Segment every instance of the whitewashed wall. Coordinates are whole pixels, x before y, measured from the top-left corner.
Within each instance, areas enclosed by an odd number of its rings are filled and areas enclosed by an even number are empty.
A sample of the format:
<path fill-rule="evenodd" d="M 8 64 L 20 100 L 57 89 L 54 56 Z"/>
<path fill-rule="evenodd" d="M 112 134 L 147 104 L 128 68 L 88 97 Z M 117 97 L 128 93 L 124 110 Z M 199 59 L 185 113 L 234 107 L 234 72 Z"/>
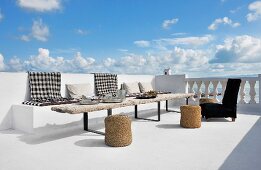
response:
<path fill-rule="evenodd" d="M 6 73 L 0 72 L 0 96 L 1 94 L 0 101 L 0 130 L 10 128 L 11 124 L 12 107 L 10 107 L 14 104 L 19 104 L 23 101 L 28 98 L 28 92 L 27 94 L 28 89 L 27 74 L 25 73 Z"/>
<path fill-rule="evenodd" d="M 187 92 L 186 84 L 185 79 L 186 75 L 184 74 L 180 75 L 159 75 L 155 77 L 156 86 L 156 90 L 161 91 L 165 91 L 175 93 L 183 93 Z M 185 104 L 185 100 L 183 99 L 176 99 L 178 100 L 169 101 L 169 105 L 172 106 L 179 106 Z"/>

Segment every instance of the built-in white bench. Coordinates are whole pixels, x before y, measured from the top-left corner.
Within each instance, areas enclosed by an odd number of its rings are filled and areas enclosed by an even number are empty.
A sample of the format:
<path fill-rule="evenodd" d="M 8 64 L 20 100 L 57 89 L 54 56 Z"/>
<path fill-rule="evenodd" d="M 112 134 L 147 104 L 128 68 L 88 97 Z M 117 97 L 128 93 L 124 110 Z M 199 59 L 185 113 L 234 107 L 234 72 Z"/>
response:
<path fill-rule="evenodd" d="M 69 129 L 73 126 L 78 126 L 82 127 L 82 115 L 72 115 L 64 113 L 58 113 L 50 110 L 51 106 L 40 107 L 36 106 L 22 105 L 21 102 L 29 99 L 29 90 L 28 86 L 27 73 L 0 73 L 0 79 L 2 86 L 0 86 L 0 93 L 2 96 L 0 99 L 1 106 L 0 109 L 0 130 L 8 129 L 11 128 L 19 130 L 30 133 L 34 133 L 37 129 L 46 127 L 50 126 L 54 126 L 60 127 L 61 124 L 63 128 L 68 126 Z M 146 75 L 118 75 L 118 87 L 124 82 L 151 82 L 153 86 L 156 90 L 176 92 L 184 93 L 186 88 L 185 87 L 185 75 L 160 76 Z M 62 96 L 67 96 L 65 88 L 65 84 L 90 83 L 92 87 L 94 95 L 94 74 L 67 74 L 63 73 L 62 76 L 61 86 L 61 90 Z M 107 111 L 96 111 L 89 115 L 90 125 L 101 122 L 106 115 L 107 115 Z M 120 113 L 134 113 L 134 107 L 125 107 L 123 108 L 115 109 L 113 114 Z M 157 104 L 151 104 L 141 105 L 138 110 L 149 110 L 154 108 L 156 113 Z"/>

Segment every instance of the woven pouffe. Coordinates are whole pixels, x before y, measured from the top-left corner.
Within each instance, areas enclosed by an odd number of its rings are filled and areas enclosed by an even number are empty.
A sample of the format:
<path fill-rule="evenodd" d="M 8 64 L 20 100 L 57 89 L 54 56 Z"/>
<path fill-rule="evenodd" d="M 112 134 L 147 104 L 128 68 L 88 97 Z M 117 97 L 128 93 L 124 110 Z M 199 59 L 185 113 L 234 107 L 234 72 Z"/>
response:
<path fill-rule="evenodd" d="M 180 125 L 185 128 L 197 128 L 201 127 L 201 107 L 199 106 L 185 105 L 180 107 L 181 113 Z"/>
<path fill-rule="evenodd" d="M 199 101 L 199 106 L 200 104 L 209 103 L 217 103 L 216 99 L 212 98 L 200 98 Z"/>
<path fill-rule="evenodd" d="M 128 116 L 124 115 L 113 115 L 105 118 L 105 143 L 110 146 L 117 147 L 121 147 L 130 145 L 132 142 L 131 122 L 131 120 Z"/>

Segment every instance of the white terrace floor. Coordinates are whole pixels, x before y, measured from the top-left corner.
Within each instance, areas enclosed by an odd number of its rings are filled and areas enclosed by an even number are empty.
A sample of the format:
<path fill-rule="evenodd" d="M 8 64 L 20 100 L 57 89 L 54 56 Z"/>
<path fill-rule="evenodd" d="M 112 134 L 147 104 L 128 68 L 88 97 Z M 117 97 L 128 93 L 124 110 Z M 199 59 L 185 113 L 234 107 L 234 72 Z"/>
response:
<path fill-rule="evenodd" d="M 259 115 L 239 114 L 236 122 L 229 122 L 225 119 L 213 119 L 208 122 L 203 120 L 201 129 L 184 129 L 179 126 L 180 113 L 170 112 L 162 115 L 162 120 L 159 122 L 138 121 L 134 120 L 132 124 L 133 138 L 133 143 L 127 147 L 119 148 L 107 147 L 104 143 L 104 136 L 94 134 L 85 132 L 79 128 L 71 131 L 57 133 L 50 135 L 28 135 L 12 130 L 4 131 L 0 132 L 0 170 L 37 170 L 41 169 L 48 170 L 64 170 L 115 169 L 161 169 L 193 169 L 206 170 L 219 169 L 235 170 L 243 169 L 250 170 L 261 169 L 261 119 Z"/>

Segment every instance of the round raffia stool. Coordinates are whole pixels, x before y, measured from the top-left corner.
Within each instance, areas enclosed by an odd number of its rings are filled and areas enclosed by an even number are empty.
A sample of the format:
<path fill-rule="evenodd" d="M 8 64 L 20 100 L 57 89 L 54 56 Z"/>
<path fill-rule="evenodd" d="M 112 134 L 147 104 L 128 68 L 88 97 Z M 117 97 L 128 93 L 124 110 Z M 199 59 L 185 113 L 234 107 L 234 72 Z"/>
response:
<path fill-rule="evenodd" d="M 201 127 L 201 108 L 200 106 L 184 105 L 180 107 L 181 113 L 180 125 L 185 128 L 197 128 Z"/>
<path fill-rule="evenodd" d="M 131 120 L 128 116 L 124 115 L 113 115 L 105 118 L 105 141 L 106 145 L 112 146 L 115 147 L 121 147 L 130 145 L 132 142 L 131 122 Z"/>
<path fill-rule="evenodd" d="M 200 104 L 209 103 L 217 103 L 216 99 L 212 98 L 200 98 L 199 101 L 199 106 Z"/>

